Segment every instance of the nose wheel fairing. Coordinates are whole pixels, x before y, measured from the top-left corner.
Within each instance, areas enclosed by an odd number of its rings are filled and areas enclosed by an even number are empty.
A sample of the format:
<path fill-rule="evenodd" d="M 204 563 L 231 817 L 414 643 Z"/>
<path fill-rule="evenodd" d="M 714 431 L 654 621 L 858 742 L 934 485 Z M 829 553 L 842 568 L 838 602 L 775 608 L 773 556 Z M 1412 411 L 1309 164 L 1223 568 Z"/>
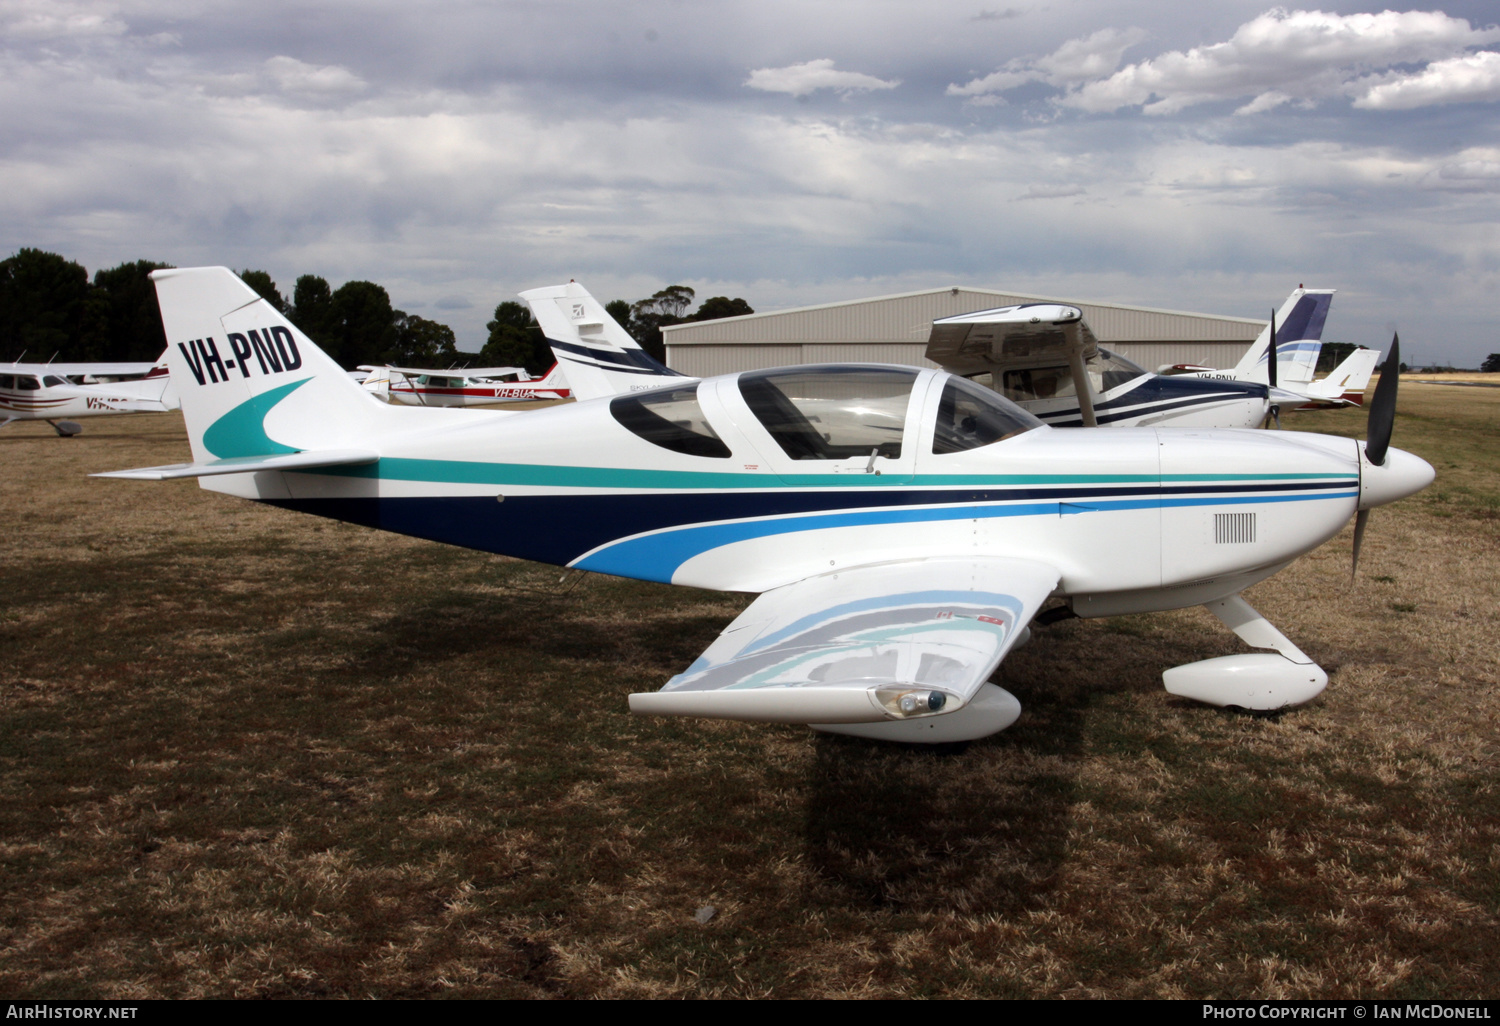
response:
<path fill-rule="evenodd" d="M 1322 693 L 1328 682 L 1327 673 L 1247 603 L 1238 593 L 1203 605 L 1252 648 L 1275 650 L 1224 656 L 1171 668 L 1162 673 L 1167 692 L 1217 706 L 1269 711 L 1302 704 Z"/>

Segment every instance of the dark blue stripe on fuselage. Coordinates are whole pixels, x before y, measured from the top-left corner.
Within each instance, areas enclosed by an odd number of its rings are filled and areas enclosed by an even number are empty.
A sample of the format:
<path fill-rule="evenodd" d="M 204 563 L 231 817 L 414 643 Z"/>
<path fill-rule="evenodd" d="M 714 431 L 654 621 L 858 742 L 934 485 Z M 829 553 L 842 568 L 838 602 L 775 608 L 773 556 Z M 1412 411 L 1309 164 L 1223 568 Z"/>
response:
<path fill-rule="evenodd" d="M 1111 399 L 1095 404 L 1096 420 L 1102 424 L 1154 414 L 1170 410 L 1242 401 L 1247 398 L 1265 399 L 1268 394 L 1268 385 L 1232 380 L 1187 378 L 1150 375 L 1133 388 Z M 1081 423 L 1081 415 L 1072 410 L 1036 414 L 1044 421 L 1055 426 L 1075 426 Z"/>
<path fill-rule="evenodd" d="M 1145 496 L 1210 495 L 1248 495 L 1349 489 L 1348 481 L 1099 486 L 973 489 L 774 491 L 537 496 L 507 496 L 503 502 L 484 496 L 349 498 L 267 500 L 270 505 L 479 550 L 564 566 L 605 543 L 639 534 L 686 525 L 832 511 L 890 507 L 1009 503 L 1050 500 L 1078 503 Z"/>

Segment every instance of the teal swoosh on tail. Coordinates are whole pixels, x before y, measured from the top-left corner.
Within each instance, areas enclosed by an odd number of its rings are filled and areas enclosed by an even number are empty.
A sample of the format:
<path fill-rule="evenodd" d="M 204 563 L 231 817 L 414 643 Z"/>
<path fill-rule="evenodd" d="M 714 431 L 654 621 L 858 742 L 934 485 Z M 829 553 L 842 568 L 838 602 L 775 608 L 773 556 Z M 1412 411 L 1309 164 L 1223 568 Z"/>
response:
<path fill-rule="evenodd" d="M 260 394 L 235 407 L 216 420 L 204 433 L 203 446 L 218 459 L 293 453 L 301 450 L 278 443 L 268 437 L 264 428 L 264 417 L 283 399 L 312 378 L 305 378 Z"/>

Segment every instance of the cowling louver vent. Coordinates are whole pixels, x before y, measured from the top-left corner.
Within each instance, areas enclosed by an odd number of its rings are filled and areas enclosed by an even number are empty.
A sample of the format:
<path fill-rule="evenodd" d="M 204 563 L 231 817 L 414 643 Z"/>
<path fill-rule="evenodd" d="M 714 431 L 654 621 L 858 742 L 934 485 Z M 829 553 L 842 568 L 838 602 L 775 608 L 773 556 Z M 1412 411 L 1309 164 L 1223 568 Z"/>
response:
<path fill-rule="evenodd" d="M 1214 514 L 1215 542 L 1221 544 L 1244 543 L 1253 543 L 1256 539 L 1256 513 Z"/>

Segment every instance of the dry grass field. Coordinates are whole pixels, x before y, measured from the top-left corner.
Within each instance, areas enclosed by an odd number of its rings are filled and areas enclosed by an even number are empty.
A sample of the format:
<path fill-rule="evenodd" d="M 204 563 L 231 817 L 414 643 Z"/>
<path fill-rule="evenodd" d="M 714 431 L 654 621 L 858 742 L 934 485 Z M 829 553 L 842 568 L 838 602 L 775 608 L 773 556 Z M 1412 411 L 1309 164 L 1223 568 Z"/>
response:
<path fill-rule="evenodd" d="M 1422 496 L 1374 512 L 1357 586 L 1349 587 L 1350 531 L 1249 593 L 1250 601 L 1331 672 L 1329 690 L 1310 706 L 1267 717 L 1214 709 L 1168 696 L 1158 674 L 1166 666 L 1242 650 L 1202 609 L 1051 626 L 1004 664 L 999 679 L 1026 707 L 1013 729 L 953 753 L 916 750 L 777 727 L 631 718 L 625 695 L 656 687 L 695 658 L 746 599 L 562 571 L 321 521 L 200 491 L 195 484 L 88 480 L 85 473 L 187 459 L 180 417 L 161 415 L 86 421 L 82 437 L 58 440 L 45 425 L 12 425 L 0 432 L 0 503 L 8 537 L 0 552 L 0 992 L 12 998 L 551 996 L 1479 997 L 1500 994 L 1500 390 L 1404 385 L 1395 441 L 1435 464 L 1439 481 Z M 1289 428 L 1362 434 L 1363 412 L 1288 416 Z"/>

